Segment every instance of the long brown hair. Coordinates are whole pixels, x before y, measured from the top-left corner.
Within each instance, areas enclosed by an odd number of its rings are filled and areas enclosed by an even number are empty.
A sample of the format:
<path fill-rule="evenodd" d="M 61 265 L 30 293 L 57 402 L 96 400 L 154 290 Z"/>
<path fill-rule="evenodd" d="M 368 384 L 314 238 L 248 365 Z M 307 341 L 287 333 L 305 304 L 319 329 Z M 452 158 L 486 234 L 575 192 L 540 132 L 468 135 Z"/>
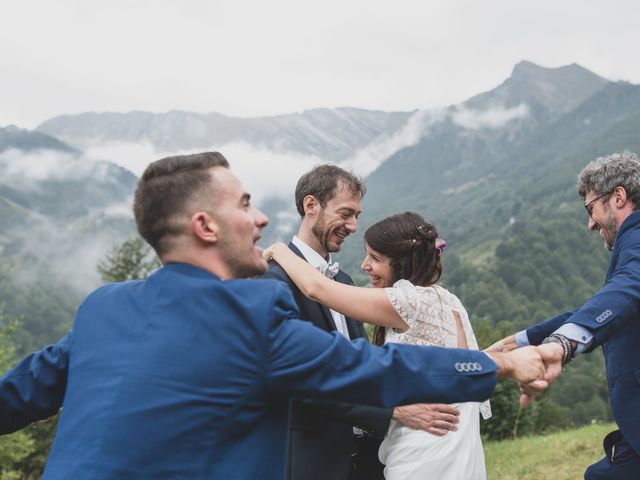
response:
<path fill-rule="evenodd" d="M 364 235 L 365 242 L 374 250 L 389 257 L 393 283 L 400 279 L 405 279 L 418 286 L 428 286 L 437 282 L 442 275 L 442 265 L 440 251 L 436 246 L 436 241 L 438 233 L 434 225 L 428 222 L 420 215 L 414 212 L 404 212 L 387 217 L 368 228 Z M 374 330 L 374 344 L 379 345 L 384 343 L 386 327 L 376 326 Z"/>

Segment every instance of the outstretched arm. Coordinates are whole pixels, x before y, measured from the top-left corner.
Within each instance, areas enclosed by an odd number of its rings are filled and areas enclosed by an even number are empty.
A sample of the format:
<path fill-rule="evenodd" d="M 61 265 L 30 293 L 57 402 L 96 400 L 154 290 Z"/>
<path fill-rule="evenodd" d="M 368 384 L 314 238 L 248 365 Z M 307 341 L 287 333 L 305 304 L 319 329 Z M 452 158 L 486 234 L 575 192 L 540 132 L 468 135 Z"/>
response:
<path fill-rule="evenodd" d="M 0 377 L 0 435 L 10 433 L 20 429 L 32 422 L 45 419 L 57 413 L 62 406 L 64 396 L 66 388 L 69 359 L 69 348 L 71 332 L 62 339 L 56 343 L 48 346 L 38 352 L 32 353 L 19 362 L 15 367 Z"/>
<path fill-rule="evenodd" d="M 344 284 L 331 280 L 326 277 L 296 255 L 283 243 L 277 243 L 265 250 L 264 255 L 267 260 L 274 260 L 283 268 L 305 296 L 349 317 L 372 324 L 394 328 L 405 331 L 408 327 L 393 307 L 383 289 L 358 287 Z"/>

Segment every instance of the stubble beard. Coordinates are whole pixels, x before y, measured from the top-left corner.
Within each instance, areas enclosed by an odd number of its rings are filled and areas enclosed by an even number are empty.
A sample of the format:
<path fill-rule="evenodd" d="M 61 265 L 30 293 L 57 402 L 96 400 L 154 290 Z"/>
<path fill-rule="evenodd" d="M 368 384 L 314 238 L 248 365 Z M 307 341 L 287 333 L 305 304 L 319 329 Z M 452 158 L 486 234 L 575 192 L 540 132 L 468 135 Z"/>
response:
<path fill-rule="evenodd" d="M 257 258 L 253 249 L 253 244 L 251 244 L 251 250 L 246 253 L 242 252 L 240 248 L 233 242 L 222 241 L 220 246 L 224 252 L 223 256 L 228 267 L 231 271 L 234 278 L 251 278 L 263 274 L 267 271 L 268 267 L 265 261 Z"/>
<path fill-rule="evenodd" d="M 238 259 L 233 258 L 228 261 L 228 264 L 233 273 L 234 278 L 249 278 L 257 276 L 263 274 L 267 271 L 268 267 L 265 262 L 264 265 L 260 265 L 256 262 L 251 264 L 246 260 L 242 261 L 238 261 Z"/>
<path fill-rule="evenodd" d="M 330 234 L 330 232 L 327 228 L 323 216 L 319 216 L 315 223 L 311 229 L 312 234 L 316 237 L 320 246 L 325 252 L 329 253 L 336 252 L 340 250 L 340 246 L 335 247 L 331 247 L 328 242 Z"/>
<path fill-rule="evenodd" d="M 617 234 L 617 230 L 614 224 L 611 226 L 601 226 L 601 232 L 604 244 L 605 249 L 612 251 L 613 247 Z"/>
<path fill-rule="evenodd" d="M 614 243 L 618 232 L 618 228 L 616 224 L 616 221 L 612 214 L 609 214 L 603 223 L 599 223 L 599 232 L 603 240 L 605 249 L 612 251 Z"/>

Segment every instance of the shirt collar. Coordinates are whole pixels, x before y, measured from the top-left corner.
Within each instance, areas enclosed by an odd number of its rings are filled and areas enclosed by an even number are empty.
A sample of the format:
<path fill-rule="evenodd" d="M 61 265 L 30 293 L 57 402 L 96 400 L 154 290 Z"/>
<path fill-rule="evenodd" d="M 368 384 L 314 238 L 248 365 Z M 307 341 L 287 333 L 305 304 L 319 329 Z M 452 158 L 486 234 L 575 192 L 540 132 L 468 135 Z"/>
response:
<path fill-rule="evenodd" d="M 325 267 L 332 262 L 331 255 L 329 252 L 328 260 L 324 258 L 317 252 L 298 237 L 294 234 L 292 242 L 300 251 L 309 264 L 316 268 Z"/>

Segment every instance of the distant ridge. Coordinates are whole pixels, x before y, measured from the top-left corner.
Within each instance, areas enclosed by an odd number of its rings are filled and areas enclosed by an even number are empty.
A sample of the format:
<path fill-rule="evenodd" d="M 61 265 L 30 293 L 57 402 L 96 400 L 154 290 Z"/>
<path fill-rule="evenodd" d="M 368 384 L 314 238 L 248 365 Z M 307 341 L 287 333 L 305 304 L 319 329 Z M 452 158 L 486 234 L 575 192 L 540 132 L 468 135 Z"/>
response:
<path fill-rule="evenodd" d="M 327 160 L 340 161 L 357 149 L 365 146 L 378 136 L 391 134 L 402 127 L 412 112 L 383 112 L 344 107 L 335 109 L 320 108 L 292 114 L 250 118 L 229 117 L 216 113 L 203 114 L 180 111 L 173 111 L 157 114 L 146 112 L 112 113 L 85 113 L 77 115 L 62 115 L 46 121 L 37 127 L 39 131 L 59 138 L 77 148 L 84 148 L 101 143 L 116 142 L 127 142 L 132 143 L 149 142 L 159 151 L 169 152 L 187 149 L 204 148 L 235 142 L 264 146 L 274 151 L 288 151 L 317 156 Z"/>
<path fill-rule="evenodd" d="M 26 151 L 42 149 L 47 149 L 71 153 L 77 151 L 57 139 L 42 133 L 19 128 L 13 125 L 10 125 L 4 128 L 0 127 L 0 152 L 13 148 Z"/>

